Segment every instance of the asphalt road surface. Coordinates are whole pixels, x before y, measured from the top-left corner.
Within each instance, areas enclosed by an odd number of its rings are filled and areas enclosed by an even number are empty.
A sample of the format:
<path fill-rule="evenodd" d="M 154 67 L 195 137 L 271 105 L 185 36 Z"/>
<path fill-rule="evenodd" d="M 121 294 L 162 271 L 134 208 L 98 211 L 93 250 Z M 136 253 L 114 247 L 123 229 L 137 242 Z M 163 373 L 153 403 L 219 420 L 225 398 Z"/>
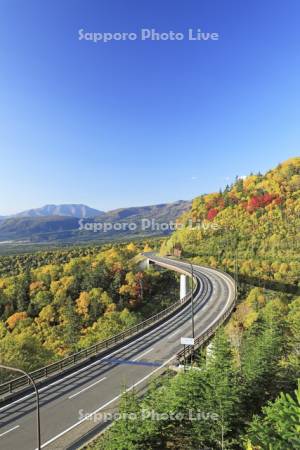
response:
<path fill-rule="evenodd" d="M 101 429 L 111 413 L 117 411 L 118 400 L 124 388 L 139 391 L 145 389 L 150 380 L 161 373 L 167 367 L 176 362 L 176 353 L 183 348 L 180 343 L 181 336 L 191 337 L 191 307 L 189 303 L 184 309 L 168 320 L 143 336 L 107 355 L 87 362 L 85 366 L 66 375 L 62 374 L 60 378 L 40 388 L 42 449 L 75 449 L 82 436 L 88 436 L 96 429 Z M 234 284 L 231 278 L 214 270 L 194 265 L 194 275 L 198 280 L 200 288 L 194 299 L 195 325 L 195 336 L 201 335 L 227 310 L 234 300 Z M 35 405 L 35 398 L 32 393 L 28 393 L 0 408 L 0 448 L 4 450 L 33 450 L 37 449 Z M 151 256 L 152 261 L 171 269 L 190 271 L 190 266 L 182 262 Z"/>

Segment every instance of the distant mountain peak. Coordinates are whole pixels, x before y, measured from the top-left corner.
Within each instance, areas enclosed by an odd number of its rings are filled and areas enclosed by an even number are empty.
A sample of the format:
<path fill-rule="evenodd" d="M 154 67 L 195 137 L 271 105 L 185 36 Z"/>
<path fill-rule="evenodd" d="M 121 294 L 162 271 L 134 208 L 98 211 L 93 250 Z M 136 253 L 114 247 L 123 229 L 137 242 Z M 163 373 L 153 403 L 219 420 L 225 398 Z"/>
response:
<path fill-rule="evenodd" d="M 58 205 L 52 204 L 48 204 L 40 208 L 32 209 L 24 211 L 13 216 L 16 217 L 40 217 L 59 216 L 81 218 L 85 218 L 98 216 L 103 214 L 103 212 L 95 209 L 83 204 L 62 204 Z"/>

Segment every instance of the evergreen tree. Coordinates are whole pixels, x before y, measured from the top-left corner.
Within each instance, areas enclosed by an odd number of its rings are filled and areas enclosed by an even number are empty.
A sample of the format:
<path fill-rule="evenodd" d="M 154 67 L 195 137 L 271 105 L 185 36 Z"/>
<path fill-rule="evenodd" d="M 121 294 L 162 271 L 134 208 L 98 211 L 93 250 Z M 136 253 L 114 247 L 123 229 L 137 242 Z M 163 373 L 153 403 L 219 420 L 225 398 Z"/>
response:
<path fill-rule="evenodd" d="M 250 424 L 246 440 L 251 443 L 252 448 L 259 450 L 298 450 L 300 447 L 300 381 L 298 381 L 298 388 L 293 395 L 281 393 L 279 397 L 273 403 L 269 402 L 268 406 L 263 408 L 263 416 L 255 416 Z"/>

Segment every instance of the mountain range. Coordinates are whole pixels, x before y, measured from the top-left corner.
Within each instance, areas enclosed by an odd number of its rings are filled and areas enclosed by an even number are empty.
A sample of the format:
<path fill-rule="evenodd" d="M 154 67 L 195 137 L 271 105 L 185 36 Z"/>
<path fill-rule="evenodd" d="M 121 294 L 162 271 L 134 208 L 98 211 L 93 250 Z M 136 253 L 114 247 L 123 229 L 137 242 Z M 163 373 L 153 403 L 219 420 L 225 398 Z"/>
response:
<path fill-rule="evenodd" d="M 163 234 L 158 230 L 149 229 L 142 231 L 141 223 L 143 219 L 149 221 L 153 220 L 157 223 L 165 222 L 169 223 L 174 221 L 191 207 L 191 202 L 187 201 L 177 201 L 177 202 L 138 207 L 121 208 L 106 212 L 101 211 L 82 204 L 58 205 L 47 205 L 41 208 L 33 209 L 16 214 L 12 216 L 0 218 L 0 242 L 23 241 L 31 243 L 58 243 L 108 239 L 115 238 L 122 238 L 128 235 L 154 235 Z M 111 230 L 93 232 L 94 228 L 100 223 L 111 224 Z M 136 229 L 129 230 L 126 224 L 136 224 Z M 125 225 L 121 230 L 114 228 L 116 223 Z"/>

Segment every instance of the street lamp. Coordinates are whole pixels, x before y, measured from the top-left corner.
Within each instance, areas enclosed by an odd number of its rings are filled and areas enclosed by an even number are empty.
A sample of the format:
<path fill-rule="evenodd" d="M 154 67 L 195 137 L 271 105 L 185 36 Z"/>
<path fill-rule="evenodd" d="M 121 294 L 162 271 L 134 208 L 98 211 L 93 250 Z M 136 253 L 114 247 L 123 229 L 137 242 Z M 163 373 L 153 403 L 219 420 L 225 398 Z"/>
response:
<path fill-rule="evenodd" d="M 188 262 L 191 267 L 191 310 L 192 328 L 192 333 L 193 343 L 195 338 L 194 317 L 194 276 L 194 272 L 193 265 L 189 260 Z M 194 343 L 193 345 L 191 357 L 191 363 L 193 362 L 194 354 Z"/>
<path fill-rule="evenodd" d="M 191 267 L 191 309 L 192 327 L 192 337 L 194 340 L 195 336 L 194 321 L 194 283 L 194 270 L 193 265 L 192 263 L 188 261 Z"/>
<path fill-rule="evenodd" d="M 190 265 L 191 269 L 191 313 L 192 331 L 192 337 L 194 343 L 195 336 L 194 317 L 194 271 L 193 264 L 189 261 L 183 260 L 185 263 Z M 193 343 L 193 348 L 191 356 L 191 362 L 193 361 L 194 351 L 194 345 Z"/>
<path fill-rule="evenodd" d="M 40 421 L 40 412 L 39 395 L 38 390 L 36 384 L 30 374 L 20 369 L 15 368 L 13 367 L 7 366 L 0 364 L 0 368 L 20 373 L 26 376 L 29 380 L 33 386 L 35 392 L 36 400 L 36 410 L 37 430 L 37 443 L 38 441 L 37 448 L 39 450 L 41 450 L 41 442 Z"/>

